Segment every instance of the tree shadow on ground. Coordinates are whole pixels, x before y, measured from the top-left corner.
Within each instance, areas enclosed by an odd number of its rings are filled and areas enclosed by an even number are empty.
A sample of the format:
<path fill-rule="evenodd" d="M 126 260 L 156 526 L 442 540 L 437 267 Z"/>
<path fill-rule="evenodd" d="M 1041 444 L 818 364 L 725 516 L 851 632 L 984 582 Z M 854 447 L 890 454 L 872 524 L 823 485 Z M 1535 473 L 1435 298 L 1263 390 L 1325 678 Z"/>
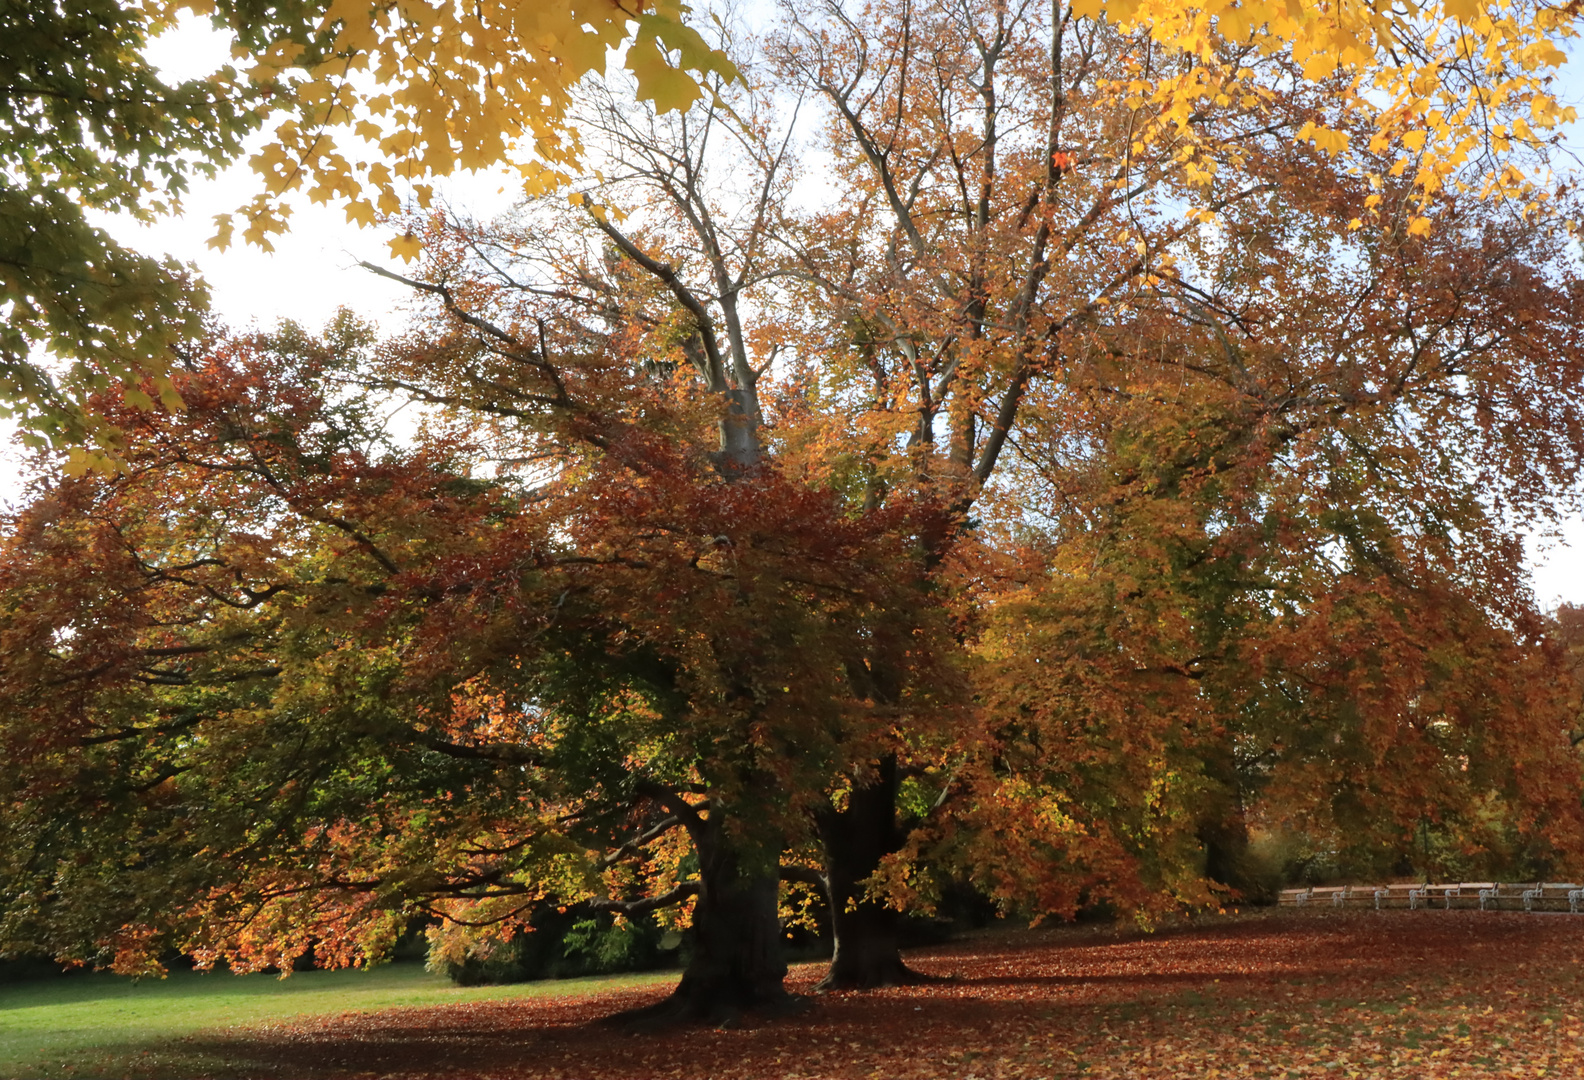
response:
<path fill-rule="evenodd" d="M 635 1037 L 598 1022 L 612 1013 L 659 999 L 665 986 L 572 999 L 526 999 L 333 1017 L 253 1029 L 183 1043 L 187 1071 L 164 1073 L 227 1080 L 278 1077 L 306 1080 L 473 1078 L 692 1078 L 1035 1076 L 1152 1077 L 1189 1032 L 1203 1044 L 1230 1039 L 1216 1054 L 1237 1056 L 1271 1043 L 1247 1061 L 1253 1072 L 1288 1054 L 1410 1053 L 1381 1032 L 1429 986 L 1440 985 L 1460 1007 L 1499 1005 L 1514 1017 L 1559 1009 L 1579 993 L 1584 945 L 1569 923 L 1453 912 L 1432 918 L 1420 913 L 1298 915 L 1173 932 L 1160 937 L 1068 942 L 1060 931 L 977 938 L 911 955 L 921 970 L 960 976 L 952 983 L 823 996 L 810 1013 L 725 1031 L 694 1027 Z M 1432 1016 L 1397 1025 L 1425 1039 L 1440 1021 Z M 1448 1045 L 1472 1055 L 1478 1049 L 1448 1020 Z M 820 973 L 812 967 L 796 971 L 791 988 L 805 991 Z M 1534 1053 L 1546 1050 L 1542 1030 L 1526 1036 Z M 1537 964 L 1555 976 L 1535 979 Z"/>

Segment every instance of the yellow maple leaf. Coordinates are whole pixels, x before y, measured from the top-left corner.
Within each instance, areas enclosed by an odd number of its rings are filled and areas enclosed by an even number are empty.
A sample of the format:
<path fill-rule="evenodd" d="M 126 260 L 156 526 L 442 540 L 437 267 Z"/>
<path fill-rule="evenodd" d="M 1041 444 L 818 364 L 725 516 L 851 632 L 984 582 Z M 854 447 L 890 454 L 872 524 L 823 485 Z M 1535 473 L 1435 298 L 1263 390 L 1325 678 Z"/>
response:
<path fill-rule="evenodd" d="M 226 213 L 214 215 L 213 220 L 216 233 L 207 241 L 207 247 L 221 251 L 225 251 L 232 242 L 234 230 L 233 215 Z"/>
<path fill-rule="evenodd" d="M 634 74 L 637 84 L 637 98 L 652 101 L 658 113 L 686 110 L 702 95 L 696 82 L 685 72 L 679 70 L 668 63 L 652 36 L 640 36 L 628 50 L 625 66 Z"/>
<path fill-rule="evenodd" d="M 422 249 L 422 244 L 414 234 L 410 231 L 389 241 L 389 247 L 393 257 L 398 257 L 409 263 L 413 262 L 419 255 Z"/>
<path fill-rule="evenodd" d="M 346 220 L 364 227 L 371 225 L 376 220 L 375 207 L 366 199 L 357 199 L 347 203 L 345 210 Z"/>

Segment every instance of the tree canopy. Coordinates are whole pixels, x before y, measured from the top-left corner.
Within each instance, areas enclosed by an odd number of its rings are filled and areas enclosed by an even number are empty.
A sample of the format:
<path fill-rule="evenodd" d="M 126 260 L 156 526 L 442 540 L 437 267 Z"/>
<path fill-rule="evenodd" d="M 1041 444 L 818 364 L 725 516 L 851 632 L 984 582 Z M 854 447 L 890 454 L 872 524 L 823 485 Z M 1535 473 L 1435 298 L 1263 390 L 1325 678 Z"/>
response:
<path fill-rule="evenodd" d="M 243 238 L 264 247 L 287 225 L 290 194 L 336 203 L 362 225 L 432 197 L 431 180 L 461 169 L 515 163 L 530 191 L 576 176 L 583 132 L 564 121 L 570 93 L 585 75 L 604 71 L 608 51 L 621 46 L 638 95 L 662 112 L 686 107 L 737 74 L 723 52 L 708 47 L 681 4 L 568 0 L 534 5 L 401 2 L 369 7 L 309 0 L 261 8 L 230 3 L 63 0 L 48 5 L 9 3 L 0 14 L 8 86 L 1 140 L 0 260 L 7 299 L 0 394 L 29 437 L 78 447 L 78 467 L 108 464 L 116 436 L 82 406 L 86 395 L 109 378 L 134 386 L 165 371 L 171 344 L 192 333 L 205 300 L 201 286 L 177 266 L 127 250 L 84 219 L 83 207 L 154 216 L 174 210 L 192 175 L 209 175 L 241 155 L 245 137 L 267 128 L 267 138 L 250 159 L 261 187 L 240 209 Z M 1577 11 L 1540 3 L 1497 8 L 1464 0 L 1391 10 L 1365 4 L 1186 4 L 1176 0 L 1089 0 L 1053 15 L 1139 28 L 1173 51 L 1109 73 L 1114 91 L 1157 106 L 1134 136 L 1147 146 L 1155 129 L 1173 133 L 1178 155 L 1194 155 L 1202 107 L 1263 101 L 1274 87 L 1261 76 L 1272 60 L 1283 61 L 1287 76 L 1326 85 L 1331 104 L 1295 134 L 1336 156 L 1367 148 L 1379 161 L 1361 166 L 1374 183 L 1406 174 L 1415 196 L 1397 207 L 1373 203 L 1365 216 L 1402 213 L 1411 229 L 1429 230 L 1439 190 L 1468 185 L 1525 203 L 1549 197 L 1541 173 L 1552 132 L 1574 114 L 1555 100 L 1548 85 L 1577 29 Z M 167 86 L 145 58 L 145 46 L 184 13 L 205 16 L 235 36 L 234 63 L 207 77 Z M 392 253 L 411 259 L 417 240 L 409 232 L 392 240 Z M 216 244 L 231 242 L 234 214 L 218 218 Z"/>
<path fill-rule="evenodd" d="M 1514 526 L 1547 517 L 1584 466 L 1580 284 L 1566 188 L 1521 206 L 1453 185 L 1434 192 L 1437 229 L 1415 227 L 1425 190 L 1327 81 L 1282 52 L 1218 41 L 1206 56 L 1264 89 L 1198 99 L 1186 129 L 1167 97 L 1117 88 L 1189 60 L 1146 33 L 1056 7 L 831 1 L 789 7 L 762 37 L 723 21 L 741 79 L 717 71 L 702 97 L 651 101 L 615 81 L 581 85 L 557 106 L 554 131 L 580 131 L 582 176 L 538 192 L 510 219 L 482 224 L 438 205 L 404 214 L 405 283 L 425 306 L 401 335 L 376 342 L 348 315 L 323 335 L 207 333 L 177 347 L 178 412 L 110 387 L 90 404 L 126 435 L 120 474 L 69 477 L 46 449 L 33 499 L 11 522 L 0 566 L 0 732 L 11 769 L 0 780 L 0 819 L 17 841 L 0 864 L 0 940 L 139 971 L 171 944 L 242 967 L 377 957 L 409 917 L 444 921 L 460 936 L 515 933 L 535 904 L 580 902 L 625 915 L 665 911 L 694 941 L 673 1012 L 719 1018 L 745 1006 L 782 1007 L 782 883 L 822 893 L 836 941 L 832 986 L 903 981 L 896 912 L 925 909 L 955 880 L 1030 918 L 1106 904 L 1142 915 L 1253 890 L 1243 867 L 1254 829 L 1300 828 L 1351 866 L 1576 866 L 1584 835 L 1562 655 L 1523 584 Z M 422 411 L 411 439 L 385 436 L 380 401 Z M 1312 144 L 1318 127 L 1351 135 L 1347 158 Z M 1487 113 L 1497 123 L 1530 106 L 1515 97 Z M 425 123 L 416 98 L 384 118 Z"/>

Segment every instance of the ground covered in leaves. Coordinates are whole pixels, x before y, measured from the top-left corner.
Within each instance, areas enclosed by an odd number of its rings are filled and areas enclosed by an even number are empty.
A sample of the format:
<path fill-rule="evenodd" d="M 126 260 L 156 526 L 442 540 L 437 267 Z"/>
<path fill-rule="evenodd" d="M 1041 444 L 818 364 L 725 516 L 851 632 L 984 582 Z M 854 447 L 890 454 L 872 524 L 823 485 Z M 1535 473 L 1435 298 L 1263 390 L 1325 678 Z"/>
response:
<path fill-rule="evenodd" d="M 1079 928 L 987 933 L 909 956 L 919 970 L 956 977 L 954 982 L 868 993 L 825 995 L 801 1016 L 724 1030 L 688 1029 L 660 1035 L 630 1035 L 599 1021 L 612 1013 L 657 999 L 665 988 L 628 989 L 573 998 L 543 998 L 321 1017 L 186 1040 L 178 1054 L 186 1076 L 348 1080 L 356 1078 L 577 1078 L 821 1078 L 920 1077 L 987 1078 L 1488 1077 L 1584 1077 L 1584 917 L 1467 911 L 1319 913 L 1275 912 L 1144 934 Z M 794 988 L 811 987 L 819 968 L 795 969 Z"/>

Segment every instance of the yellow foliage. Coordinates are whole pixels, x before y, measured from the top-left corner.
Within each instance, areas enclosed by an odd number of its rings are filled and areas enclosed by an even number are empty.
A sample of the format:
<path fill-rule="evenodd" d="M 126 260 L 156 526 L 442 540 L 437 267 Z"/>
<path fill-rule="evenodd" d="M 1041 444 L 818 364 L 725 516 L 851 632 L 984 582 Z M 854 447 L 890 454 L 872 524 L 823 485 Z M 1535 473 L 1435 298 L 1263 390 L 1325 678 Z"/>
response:
<path fill-rule="evenodd" d="M 231 242 L 234 230 L 232 214 L 216 214 L 213 219 L 215 227 L 215 233 L 208 243 L 209 247 L 224 250 Z"/>
<path fill-rule="evenodd" d="M 402 205 L 397 178 L 410 182 L 508 161 L 535 161 L 524 182 L 538 191 L 562 181 L 581 155 L 579 133 L 565 122 L 572 87 L 585 76 L 604 72 L 608 52 L 627 41 L 626 67 L 635 75 L 638 99 L 653 101 L 659 112 L 687 108 L 702 95 L 697 78 L 737 79 L 735 66 L 684 21 L 688 9 L 677 0 L 626 5 L 605 0 L 478 0 L 461 5 L 432 0 L 399 0 L 372 8 L 352 0 L 329 0 L 318 22 L 334 60 L 299 68 L 300 44 L 278 40 L 238 60 L 251 60 L 250 77 L 268 82 L 291 70 L 289 117 L 251 161 L 268 194 L 249 208 L 248 241 L 267 246 L 267 235 L 284 229 L 284 197 L 301 190 L 319 202 L 335 197 L 346 204 L 347 219 L 364 225 Z M 335 152 L 332 132 L 340 129 L 367 141 L 401 164 L 395 171 L 380 163 L 350 162 Z M 377 93 L 365 93 L 348 79 L 352 72 L 367 72 Z M 228 222 L 220 222 L 212 246 L 227 247 L 232 235 Z M 406 238 L 391 245 L 403 257 L 415 250 Z M 429 202 L 429 187 L 414 184 L 420 206 Z M 175 5 L 198 10 L 202 0 Z"/>
<path fill-rule="evenodd" d="M 413 233 L 408 232 L 389 241 L 389 246 L 393 257 L 398 257 L 409 263 L 418 257 L 422 248 L 421 243 Z"/>
<path fill-rule="evenodd" d="M 1531 146 L 1573 116 L 1548 93 L 1548 83 L 1566 60 L 1565 43 L 1578 37 L 1583 12 L 1577 5 L 1555 6 L 1540 0 L 1504 0 L 1494 8 L 1485 0 L 1431 0 L 1421 5 L 1392 6 L 1369 0 L 1085 0 L 1073 7 L 1077 15 L 1092 15 L 1096 9 L 1123 30 L 1141 30 L 1196 61 L 1148 86 L 1129 86 L 1130 96 L 1154 104 L 1163 130 L 1203 99 L 1249 98 L 1259 91 L 1240 70 L 1229 70 L 1220 62 L 1215 38 L 1290 58 L 1308 81 L 1334 81 L 1341 113 L 1373 123 L 1370 153 L 1400 155 L 1390 175 L 1402 175 L 1409 157 L 1421 158 L 1414 182 L 1424 198 L 1452 182 L 1453 174 L 1470 166 L 1472 150 L 1491 134 L 1485 127 L 1491 108 L 1528 107 L 1529 123 L 1494 135 L 1498 151 L 1510 148 L 1514 137 Z M 1310 124 L 1297 135 L 1334 157 L 1348 152 L 1347 134 Z M 1535 182 L 1501 162 L 1484 178 L 1487 188 L 1528 194 Z M 1429 229 L 1428 218 L 1415 218 L 1416 229 Z"/>

